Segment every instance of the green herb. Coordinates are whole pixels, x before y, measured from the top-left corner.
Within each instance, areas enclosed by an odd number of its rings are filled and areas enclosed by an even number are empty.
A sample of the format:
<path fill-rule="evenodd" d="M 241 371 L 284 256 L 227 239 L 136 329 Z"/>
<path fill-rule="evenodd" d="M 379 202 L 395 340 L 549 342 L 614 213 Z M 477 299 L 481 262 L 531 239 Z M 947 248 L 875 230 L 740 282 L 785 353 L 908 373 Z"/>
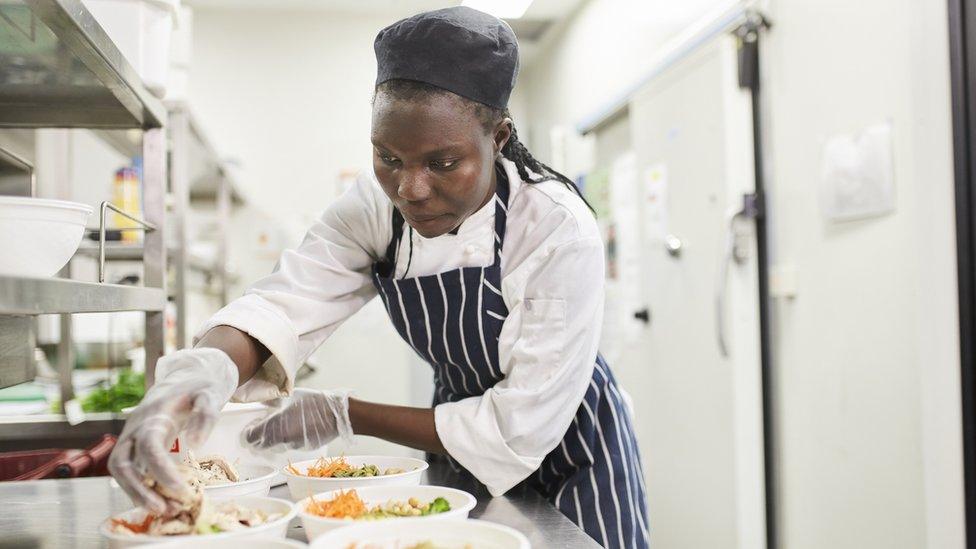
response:
<path fill-rule="evenodd" d="M 145 392 L 145 374 L 135 373 L 130 370 L 124 370 L 119 373 L 118 382 L 113 385 L 96 389 L 82 400 L 82 408 L 86 413 L 107 412 L 120 412 L 124 408 L 135 406 L 142 400 Z"/>

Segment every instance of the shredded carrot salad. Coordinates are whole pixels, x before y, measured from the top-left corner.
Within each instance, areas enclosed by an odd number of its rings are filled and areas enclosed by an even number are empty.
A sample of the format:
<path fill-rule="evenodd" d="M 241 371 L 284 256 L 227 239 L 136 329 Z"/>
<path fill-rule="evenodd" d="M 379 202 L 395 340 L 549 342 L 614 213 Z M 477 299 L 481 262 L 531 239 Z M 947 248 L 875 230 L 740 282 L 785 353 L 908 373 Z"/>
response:
<path fill-rule="evenodd" d="M 355 468 L 350 465 L 343 456 L 332 458 L 333 459 L 320 458 L 311 466 L 308 469 L 304 476 L 315 477 L 330 478 L 342 473 L 352 472 Z M 290 463 L 287 469 L 292 473 L 298 475 L 303 475 Z"/>
<path fill-rule="evenodd" d="M 142 534 L 148 532 L 151 524 L 156 517 L 151 514 L 147 514 L 143 522 L 141 523 L 133 523 L 120 519 L 111 519 L 114 526 L 122 526 L 135 533 Z"/>
<path fill-rule="evenodd" d="M 325 501 L 316 501 L 313 496 L 306 509 L 307 512 L 314 515 L 327 518 L 359 518 L 367 513 L 367 508 L 365 504 L 358 495 L 355 490 L 341 491 L 336 497 L 331 500 Z"/>

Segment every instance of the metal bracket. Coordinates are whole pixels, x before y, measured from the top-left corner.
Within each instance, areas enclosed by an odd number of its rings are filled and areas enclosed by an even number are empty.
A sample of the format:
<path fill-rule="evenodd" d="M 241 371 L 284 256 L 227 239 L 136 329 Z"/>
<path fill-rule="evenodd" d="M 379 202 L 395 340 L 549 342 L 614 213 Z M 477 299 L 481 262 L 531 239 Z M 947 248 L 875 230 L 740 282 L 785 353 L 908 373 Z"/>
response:
<path fill-rule="evenodd" d="M 761 196 L 757 193 L 747 193 L 742 196 L 743 201 L 740 212 L 742 217 L 753 219 L 763 218 L 764 214 L 764 205 Z"/>
<path fill-rule="evenodd" d="M 110 209 L 128 219 L 141 225 L 141 228 L 121 228 L 116 230 L 143 230 L 147 232 L 151 232 L 158 229 L 155 225 L 144 220 L 134 217 L 108 201 L 101 202 L 100 213 L 99 238 L 99 274 L 98 278 L 100 283 L 105 283 L 105 255 L 106 233 L 106 212 Z"/>
<path fill-rule="evenodd" d="M 34 167 L 32 163 L 26 159 L 5 148 L 0 147 L 0 158 L 8 162 L 16 165 L 24 169 L 28 175 L 28 197 L 34 197 L 36 193 L 36 177 L 34 171 Z"/>
<path fill-rule="evenodd" d="M 759 31 L 770 28 L 770 23 L 760 12 L 752 10 L 747 14 L 746 21 L 733 31 L 738 40 L 738 72 L 739 88 L 755 90 L 759 88 Z"/>

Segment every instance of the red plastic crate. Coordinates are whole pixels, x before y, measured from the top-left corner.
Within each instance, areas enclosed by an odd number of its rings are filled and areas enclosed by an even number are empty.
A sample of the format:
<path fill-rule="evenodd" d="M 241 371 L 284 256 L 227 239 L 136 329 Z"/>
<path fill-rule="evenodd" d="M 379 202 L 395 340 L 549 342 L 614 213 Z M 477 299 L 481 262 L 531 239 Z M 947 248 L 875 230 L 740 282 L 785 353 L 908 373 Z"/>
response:
<path fill-rule="evenodd" d="M 104 476 L 108 474 L 107 468 L 108 458 L 117 441 L 115 436 L 106 434 L 96 443 L 83 450 L 75 449 L 49 449 L 13 452 L 0 454 L 0 481 L 12 481 L 95 476 Z"/>

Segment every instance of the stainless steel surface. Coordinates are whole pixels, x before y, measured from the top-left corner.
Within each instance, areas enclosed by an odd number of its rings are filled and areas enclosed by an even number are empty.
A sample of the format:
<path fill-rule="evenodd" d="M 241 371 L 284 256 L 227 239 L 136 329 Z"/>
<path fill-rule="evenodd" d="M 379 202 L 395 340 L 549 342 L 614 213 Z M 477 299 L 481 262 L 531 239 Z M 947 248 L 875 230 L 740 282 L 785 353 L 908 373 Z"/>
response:
<path fill-rule="evenodd" d="M 116 46 L 79 0 L 31 0 L 22 2 L 4 2 L 0 7 L 0 82 L 0 125 L 22 127 L 150 128 L 162 126 L 166 114 L 160 101 L 145 88 L 136 72 L 124 58 Z"/>
<path fill-rule="evenodd" d="M 74 388 L 72 375 L 75 367 L 75 358 L 73 346 L 72 321 L 71 315 L 62 313 L 59 317 L 59 329 L 60 327 L 59 343 L 57 348 L 58 360 L 58 376 L 60 392 L 61 412 L 64 412 L 65 403 L 67 403 L 74 398 Z"/>
<path fill-rule="evenodd" d="M 123 311 L 162 311 L 166 302 L 165 292 L 158 288 L 140 287 L 92 283 L 55 278 L 27 278 L 0 276 L 0 314 L 28 315 L 41 314 L 112 312 Z"/>
<path fill-rule="evenodd" d="M 144 253 L 144 247 L 140 244 L 126 244 L 106 242 L 104 248 L 105 260 L 142 261 Z M 76 254 L 92 257 L 98 260 L 100 253 L 100 243 L 87 241 L 83 241 Z"/>
<path fill-rule="evenodd" d="M 98 278 L 99 282 L 105 282 L 105 265 L 106 255 L 105 251 L 106 241 L 106 214 L 109 209 L 138 224 L 147 232 L 157 231 L 157 227 L 153 224 L 129 214 L 113 204 L 107 201 L 102 201 L 100 208 L 99 239 L 99 255 Z M 128 228 L 124 230 L 132 230 Z"/>
<path fill-rule="evenodd" d="M 0 159 L 24 169 L 27 173 L 28 184 L 27 187 L 27 196 L 32 197 L 36 196 L 36 176 L 34 172 L 34 167 L 32 163 L 26 159 L 5 148 L 0 147 Z"/>
<path fill-rule="evenodd" d="M 121 489 L 109 478 L 74 479 L 0 483 L 0 499 L 5 507 L 0 516 L 0 527 L 4 542 L 18 542 L 27 547 L 73 547 L 78 549 L 104 547 L 98 532 L 98 525 L 111 515 L 130 508 L 131 504 Z M 518 488 L 499 498 L 492 498 L 472 481 L 455 474 L 442 465 L 433 465 L 426 475 L 426 482 L 467 490 L 478 498 L 478 504 L 470 516 L 510 526 L 524 533 L 529 539 L 534 549 L 561 548 L 587 549 L 601 547 L 540 496 L 531 490 Z M 305 535 L 296 517 L 289 530 L 289 538 L 305 541 Z M 272 488 L 272 496 L 288 499 L 286 486 Z"/>
<path fill-rule="evenodd" d="M 130 159 L 141 155 L 141 145 L 142 135 L 141 131 L 134 129 L 120 130 L 122 129 L 97 129 L 91 131 L 95 136 L 124 156 Z"/>
<path fill-rule="evenodd" d="M 75 366 L 72 327 L 72 322 L 70 314 L 60 314 L 59 319 L 59 339 L 57 347 L 57 369 L 61 407 L 60 411 L 64 413 L 64 405 L 74 398 L 74 390 L 72 374 Z M 69 261 L 58 274 L 65 279 L 71 279 L 71 262 Z"/>
<path fill-rule="evenodd" d="M 144 249 L 143 266 L 145 285 L 159 289 L 165 300 L 166 292 L 166 269 L 167 251 L 165 241 L 165 203 L 167 184 L 167 141 L 165 129 L 153 129 L 145 132 L 143 139 L 143 213 L 147 221 L 159 229 L 145 234 L 143 245 Z M 156 362 L 165 353 L 165 324 L 163 308 L 154 312 L 147 312 L 145 316 L 145 341 L 146 363 L 145 368 L 147 385 L 152 385 Z"/>
<path fill-rule="evenodd" d="M 188 111 L 181 109 L 171 110 L 169 115 L 170 155 L 170 190 L 174 197 L 171 218 L 174 224 L 172 232 L 174 236 L 173 248 L 170 255 L 174 270 L 174 289 L 176 308 L 176 344 L 178 349 L 186 348 L 187 314 L 187 272 L 188 242 L 186 226 L 189 207 L 189 173 L 190 125 Z"/>
<path fill-rule="evenodd" d="M 35 374 L 35 364 L 33 359 L 34 345 L 31 317 L 22 316 L 0 316 L 0 388 L 6 387 L 32 380 Z"/>
<path fill-rule="evenodd" d="M 458 473 L 441 463 L 433 463 L 425 474 L 425 483 L 452 487 L 467 491 L 477 497 L 479 503 L 471 513 L 471 517 L 492 521 L 512 527 L 526 535 L 534 548 L 600 548 L 598 544 L 538 493 L 523 485 L 517 486 L 501 497 L 492 498 L 485 488 L 470 475 Z"/>
<path fill-rule="evenodd" d="M 229 180 L 222 176 L 218 186 L 217 203 L 217 215 L 220 232 L 216 266 L 220 284 L 220 297 L 222 306 L 227 305 L 229 298 L 229 288 L 227 270 L 231 200 L 231 186 Z"/>

